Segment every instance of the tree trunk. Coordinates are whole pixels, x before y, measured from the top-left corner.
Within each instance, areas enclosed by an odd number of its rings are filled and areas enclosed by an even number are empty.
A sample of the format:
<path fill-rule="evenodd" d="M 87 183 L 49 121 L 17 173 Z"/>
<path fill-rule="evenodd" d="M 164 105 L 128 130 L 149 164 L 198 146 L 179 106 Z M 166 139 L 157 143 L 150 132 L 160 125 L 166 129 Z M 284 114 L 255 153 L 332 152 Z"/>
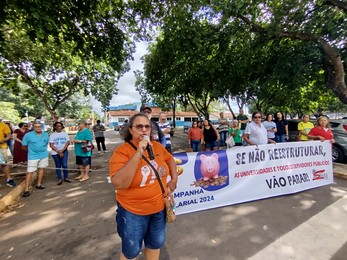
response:
<path fill-rule="evenodd" d="M 320 41 L 322 47 L 321 49 L 323 56 L 323 65 L 325 77 L 325 81 L 328 86 L 332 89 L 335 94 L 343 103 L 347 104 L 347 88 L 345 80 L 345 75 L 343 62 L 338 52 L 324 40 L 322 38 Z"/>
<path fill-rule="evenodd" d="M 224 102 L 227 104 L 228 108 L 231 113 L 233 117 L 233 120 L 236 119 L 236 116 L 232 108 L 231 107 L 229 100 L 230 97 L 228 95 L 228 99 L 224 97 L 223 98 Z"/>

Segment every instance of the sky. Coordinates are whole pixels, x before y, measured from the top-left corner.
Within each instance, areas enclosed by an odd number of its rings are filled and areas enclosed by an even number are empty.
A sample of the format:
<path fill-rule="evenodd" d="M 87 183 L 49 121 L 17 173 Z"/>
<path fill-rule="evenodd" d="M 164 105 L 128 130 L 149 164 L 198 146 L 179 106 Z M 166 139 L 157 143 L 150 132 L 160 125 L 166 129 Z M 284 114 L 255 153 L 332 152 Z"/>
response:
<path fill-rule="evenodd" d="M 140 97 L 139 93 L 135 89 L 135 78 L 134 71 L 139 70 L 143 70 L 143 64 L 140 59 L 144 55 L 147 53 L 147 42 L 140 42 L 136 44 L 136 51 L 133 55 L 134 60 L 129 62 L 130 66 L 130 70 L 121 77 L 119 81 L 117 86 L 118 90 L 118 94 L 113 96 L 112 100 L 110 102 L 110 106 L 117 106 L 130 103 L 140 102 Z M 100 114 L 101 114 L 101 103 L 93 99 L 92 102 L 93 110 Z"/>

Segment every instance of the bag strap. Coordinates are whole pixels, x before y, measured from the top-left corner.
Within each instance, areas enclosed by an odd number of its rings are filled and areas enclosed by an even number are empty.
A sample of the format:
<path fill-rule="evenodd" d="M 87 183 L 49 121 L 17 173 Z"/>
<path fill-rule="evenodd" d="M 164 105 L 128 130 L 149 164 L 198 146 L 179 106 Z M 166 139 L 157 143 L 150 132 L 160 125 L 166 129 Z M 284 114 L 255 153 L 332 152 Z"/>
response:
<path fill-rule="evenodd" d="M 160 185 L 160 187 L 164 196 L 165 197 L 166 197 L 166 193 L 160 178 L 159 174 L 152 164 L 149 162 L 147 158 L 143 155 L 142 156 L 142 160 L 143 158 L 152 169 L 154 171 Z M 129 143 L 136 152 L 137 150 L 136 146 L 132 143 L 133 142 L 128 141 L 126 142 Z"/>

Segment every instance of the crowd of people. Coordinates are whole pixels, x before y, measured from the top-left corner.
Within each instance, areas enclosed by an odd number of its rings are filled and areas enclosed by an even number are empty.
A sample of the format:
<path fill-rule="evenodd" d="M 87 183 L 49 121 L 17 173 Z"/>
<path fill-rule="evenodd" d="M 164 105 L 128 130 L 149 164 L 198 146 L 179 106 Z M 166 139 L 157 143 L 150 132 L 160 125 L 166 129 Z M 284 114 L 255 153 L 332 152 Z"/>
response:
<path fill-rule="evenodd" d="M 38 120 L 31 123 L 22 122 L 18 124 L 18 128 L 14 130 L 11 125 L 4 122 L 0 122 L 0 164 L 6 179 L 6 184 L 11 187 L 15 187 L 16 183 L 11 177 L 11 171 L 9 154 L 12 154 L 12 167 L 19 165 L 26 167 L 25 186 L 23 197 L 30 197 L 30 192 L 33 173 L 37 172 L 38 177 L 35 189 L 46 189 L 42 183 L 45 171 L 48 166 L 49 149 L 55 165 L 55 169 L 57 180 L 57 185 L 62 185 L 64 181 L 68 183 L 72 181 L 69 177 L 68 166 L 68 157 L 69 155 L 68 148 L 73 142 L 76 158 L 76 163 L 80 174 L 75 179 L 81 182 L 89 180 L 89 174 L 91 162 L 92 151 L 94 147 L 92 142 L 94 134 L 98 149 L 99 154 L 102 149 L 105 154 L 107 152 L 106 148 L 104 135 L 105 127 L 101 125 L 101 121 L 98 119 L 96 125 L 91 129 L 85 120 L 79 121 L 78 128 L 78 132 L 71 143 L 69 135 L 64 130 L 64 126 L 62 122 L 55 122 L 53 126 L 53 131 L 50 135 L 43 130 L 43 124 Z"/>
<path fill-rule="evenodd" d="M 191 127 L 188 131 L 188 144 L 194 152 L 215 150 L 231 147 L 231 145 L 226 143 L 228 138 L 232 138 L 232 146 L 259 145 L 271 143 L 279 143 L 289 141 L 289 137 L 288 122 L 281 111 L 274 114 L 267 114 L 264 120 L 261 112 L 256 112 L 252 113 L 251 120 L 244 113 L 243 109 L 240 109 L 239 114 L 235 119 L 230 121 L 224 117 L 224 112 L 220 113 L 220 117 L 218 121 L 219 125 L 218 131 L 210 120 L 205 119 L 202 123 L 199 121 L 193 121 Z M 302 120 L 298 125 L 298 137 L 297 141 L 320 140 L 329 140 L 334 143 L 333 133 L 330 128 L 328 116 L 320 116 L 317 120 L 316 125 L 309 121 L 310 116 L 306 114 L 302 116 Z"/>

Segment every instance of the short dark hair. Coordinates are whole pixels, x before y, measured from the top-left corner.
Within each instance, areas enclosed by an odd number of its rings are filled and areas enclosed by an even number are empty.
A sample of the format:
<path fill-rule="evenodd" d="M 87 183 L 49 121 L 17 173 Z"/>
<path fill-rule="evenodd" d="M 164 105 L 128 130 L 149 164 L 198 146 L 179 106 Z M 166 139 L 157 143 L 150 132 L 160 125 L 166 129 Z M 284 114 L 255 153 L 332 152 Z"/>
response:
<path fill-rule="evenodd" d="M 101 123 L 101 121 L 99 120 L 96 121 L 97 123 Z"/>
<path fill-rule="evenodd" d="M 131 140 L 132 138 L 132 134 L 130 132 L 129 128 L 131 128 L 132 127 L 134 122 L 136 118 L 141 117 L 142 117 L 146 118 L 149 122 L 151 125 L 151 122 L 146 115 L 142 113 L 138 113 L 138 114 L 133 115 L 130 119 L 129 123 L 124 126 L 123 139 L 127 142 Z"/>
<path fill-rule="evenodd" d="M 261 112 L 257 111 L 253 113 L 252 114 L 252 118 L 256 117 L 254 116 L 258 114 L 259 114 L 261 118 L 262 116 Z"/>
<path fill-rule="evenodd" d="M 62 127 L 63 130 L 64 128 L 64 126 L 62 122 L 57 121 L 57 123 L 56 121 L 53 125 L 54 130 L 56 130 L 56 127 L 59 123 Z"/>
<path fill-rule="evenodd" d="M 267 121 L 269 116 L 272 116 L 273 117 L 272 113 L 268 113 L 266 116 L 265 121 Z"/>

